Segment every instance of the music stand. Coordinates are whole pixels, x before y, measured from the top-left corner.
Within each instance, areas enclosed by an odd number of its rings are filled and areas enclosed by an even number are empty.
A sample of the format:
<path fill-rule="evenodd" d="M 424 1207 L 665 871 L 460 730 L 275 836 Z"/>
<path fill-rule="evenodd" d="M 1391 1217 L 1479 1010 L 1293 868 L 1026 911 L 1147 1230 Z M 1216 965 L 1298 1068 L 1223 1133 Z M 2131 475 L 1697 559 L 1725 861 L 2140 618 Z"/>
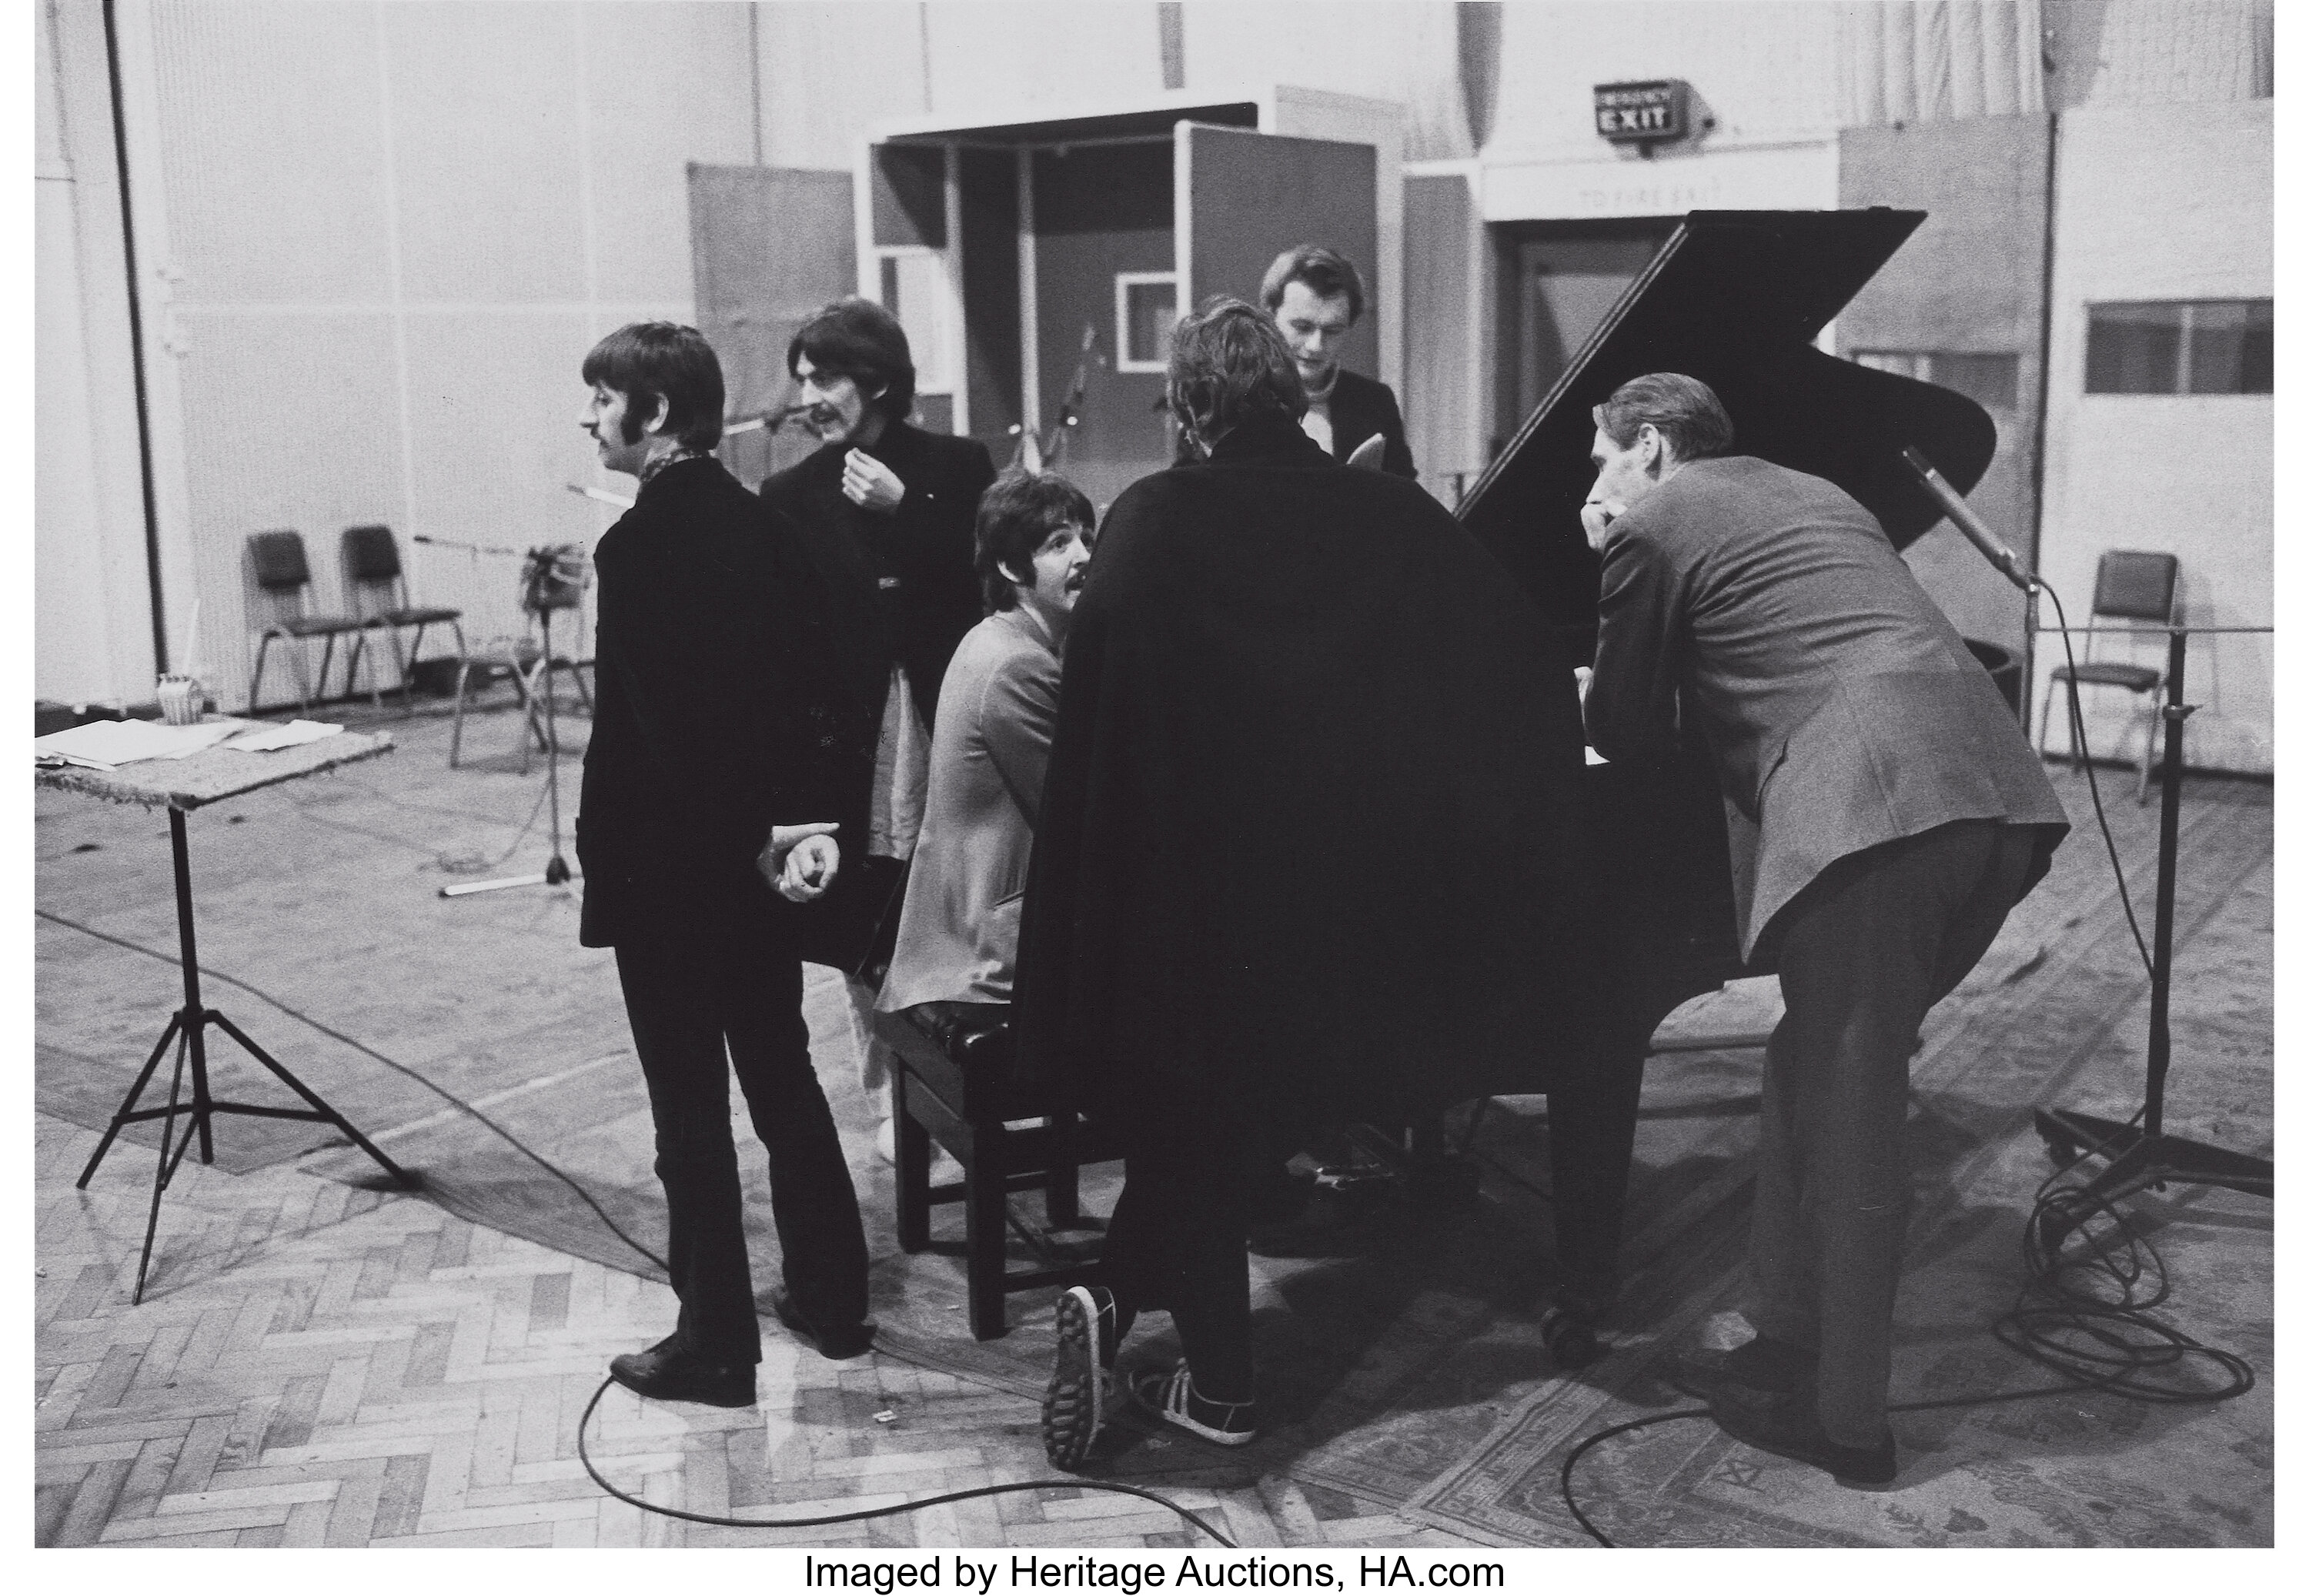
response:
<path fill-rule="evenodd" d="M 110 772 L 75 767 L 35 769 L 38 784 L 116 802 L 166 806 L 169 815 L 184 997 L 115 1114 L 75 1185 L 84 1190 L 125 1125 L 159 1119 L 164 1127 L 132 1303 L 140 1303 L 156 1234 L 160 1199 L 196 1134 L 203 1164 L 213 1162 L 212 1118 L 221 1114 L 312 1121 L 332 1125 L 377 1162 L 405 1190 L 418 1183 L 325 1101 L 221 1013 L 205 1006 L 201 990 L 185 816 L 195 808 L 262 788 L 389 753 L 394 745 L 388 735 L 342 732 L 282 750 L 251 755 L 219 746 L 177 760 L 144 761 Z M 212 1097 L 207 1069 L 206 1032 L 212 1026 L 223 1031 L 309 1106 L 300 1109 L 226 1101 Z M 137 1108 L 138 1100 L 173 1040 L 177 1053 L 166 1108 Z M 187 1121 L 182 1136 L 171 1144 L 180 1105 Z M 192 1089 L 190 1103 L 181 1103 L 188 1059 Z"/>

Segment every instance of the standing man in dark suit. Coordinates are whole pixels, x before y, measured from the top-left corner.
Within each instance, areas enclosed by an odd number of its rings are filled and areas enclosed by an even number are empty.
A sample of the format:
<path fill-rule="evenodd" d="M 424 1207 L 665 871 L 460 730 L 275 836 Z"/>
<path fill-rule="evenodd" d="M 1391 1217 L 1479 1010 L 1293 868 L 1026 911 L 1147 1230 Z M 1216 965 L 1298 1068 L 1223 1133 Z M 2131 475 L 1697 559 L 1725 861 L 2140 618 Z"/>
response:
<path fill-rule="evenodd" d="M 806 422 L 824 443 L 815 453 L 761 484 L 761 499 L 798 528 L 825 599 L 821 629 L 851 701 L 857 738 L 872 757 L 857 762 L 833 811 L 854 855 L 893 862 L 855 874 L 852 884 L 885 899 L 842 918 L 846 924 L 869 923 L 885 910 L 895 926 L 897 864 L 911 858 L 925 808 L 930 739 L 944 675 L 957 645 L 983 615 L 974 563 L 974 527 L 981 496 L 995 475 L 987 449 L 973 438 L 930 434 L 908 423 L 917 382 L 907 338 L 896 317 L 873 301 L 853 297 L 826 306 L 791 338 L 786 358 L 807 405 Z M 878 1144 L 885 1158 L 895 1159 L 895 1130 L 888 1113 L 889 1056 L 872 1029 L 873 988 L 856 975 L 862 945 L 822 953 L 844 967 L 861 1054 L 861 1083 L 881 1110 Z"/>
<path fill-rule="evenodd" d="M 1608 759 L 1635 762 L 1673 755 L 1678 714 L 1707 734 L 1725 799 L 1743 955 L 1776 957 L 1786 1010 L 1768 1048 L 1751 1261 L 1755 1339 L 1731 1351 L 1688 1353 L 1683 1366 L 1723 1429 L 1745 1443 L 1825 1469 L 1846 1484 L 1888 1484 L 1898 1466 L 1886 1413 L 1891 1327 L 1910 1194 L 1902 1143 L 1911 1057 L 1925 1013 L 1973 968 L 2015 904 L 2044 874 L 2068 821 L 2018 724 L 1986 675 L 1862 505 L 1829 482 L 1730 452 L 1733 425 L 1712 390 L 1689 376 L 1657 373 L 1628 382 L 1595 410 L 1596 479 L 1582 518 L 1604 562 L 1598 651 L 1584 708 L 1592 745 Z"/>
<path fill-rule="evenodd" d="M 1395 395 L 1385 384 L 1346 369 L 1340 364 L 1340 344 L 1362 316 L 1366 292 L 1354 263 L 1329 247 L 1303 243 L 1278 256 L 1262 280 L 1260 299 L 1284 335 L 1307 395 L 1308 409 L 1301 422 L 1302 429 L 1337 461 L 1347 462 L 1372 437 L 1383 440 L 1382 470 L 1411 479 L 1417 476 Z"/>
<path fill-rule="evenodd" d="M 696 330 L 654 322 L 627 326 L 597 344 L 582 367 L 592 393 L 583 422 L 605 468 L 639 478 L 636 504 L 598 541 L 597 706 L 584 766 L 576 840 L 585 883 L 580 940 L 612 948 L 656 1128 L 656 1169 L 667 1196 L 670 1280 L 681 1305 L 675 1333 L 645 1351 L 612 1359 L 612 1377 L 642 1395 L 735 1407 L 753 1402 L 759 1342 L 727 1090 L 733 1069 L 770 1161 L 773 1213 L 783 1258 L 784 1290 L 773 1296 L 778 1317 L 835 1358 L 868 1349 L 866 1244 L 847 1165 L 810 1060 L 789 910 L 773 898 L 769 879 L 797 902 L 822 893 L 838 868 L 829 706 L 796 630 L 807 619 L 809 574 L 783 522 L 765 527 L 759 506 L 709 453 L 720 437 L 724 389 L 715 354 Z"/>

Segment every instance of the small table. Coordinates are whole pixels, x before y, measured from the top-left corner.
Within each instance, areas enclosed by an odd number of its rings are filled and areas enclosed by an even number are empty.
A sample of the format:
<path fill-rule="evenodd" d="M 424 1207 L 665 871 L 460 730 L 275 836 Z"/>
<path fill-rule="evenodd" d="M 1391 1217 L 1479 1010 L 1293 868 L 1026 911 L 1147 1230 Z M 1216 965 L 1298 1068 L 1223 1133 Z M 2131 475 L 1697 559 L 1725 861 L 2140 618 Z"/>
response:
<path fill-rule="evenodd" d="M 333 1125 L 405 1187 L 415 1184 L 411 1177 L 227 1017 L 204 1005 L 200 989 L 185 816 L 207 804 L 385 755 L 394 747 L 390 735 L 342 732 L 274 752 L 245 753 L 217 746 L 178 759 L 146 760 L 106 772 L 78 766 L 35 766 L 37 785 L 119 803 L 169 810 L 185 1003 L 172 1016 L 77 1181 L 83 1190 L 125 1125 L 158 1118 L 165 1122 L 133 1302 L 140 1302 L 156 1232 L 160 1199 L 196 1132 L 203 1164 L 213 1162 L 211 1119 L 219 1113 L 310 1120 Z M 237 1103 L 211 1097 L 203 1036 L 213 1023 L 309 1105 L 304 1109 Z M 177 1055 L 167 1108 L 136 1108 L 137 1101 L 173 1040 Z M 193 1089 L 185 1134 L 170 1146 L 188 1057 Z"/>

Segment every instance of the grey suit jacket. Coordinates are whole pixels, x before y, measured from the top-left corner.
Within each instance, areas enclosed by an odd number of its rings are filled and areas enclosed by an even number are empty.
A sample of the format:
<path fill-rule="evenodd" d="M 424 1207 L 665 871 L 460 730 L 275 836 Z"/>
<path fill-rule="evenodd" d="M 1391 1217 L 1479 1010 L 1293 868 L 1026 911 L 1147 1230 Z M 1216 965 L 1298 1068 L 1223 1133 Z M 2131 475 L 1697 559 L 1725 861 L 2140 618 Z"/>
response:
<path fill-rule="evenodd" d="M 887 1013 L 933 1001 L 1007 1003 L 1010 999 L 1020 913 L 1058 700 L 1060 659 L 1040 623 L 1021 608 L 990 615 L 964 637 L 947 667 L 933 730 L 924 818 L 909 875 L 894 955 L 877 1006 Z"/>
<path fill-rule="evenodd" d="M 1846 855 L 1956 820 L 1985 818 L 2045 827 L 2031 883 L 2043 873 L 2068 821 L 2015 717 L 1942 613 L 1923 591 L 1870 513 L 1834 484 L 1751 456 L 1691 462 L 1614 523 L 1604 550 L 1597 660 L 1585 709 L 1591 742 L 1606 759 L 1644 761 L 1673 753 L 1679 712 L 1696 720 L 1711 746 L 1725 806 L 1743 955 L 1752 955 L 1775 914 L 1824 867 Z"/>

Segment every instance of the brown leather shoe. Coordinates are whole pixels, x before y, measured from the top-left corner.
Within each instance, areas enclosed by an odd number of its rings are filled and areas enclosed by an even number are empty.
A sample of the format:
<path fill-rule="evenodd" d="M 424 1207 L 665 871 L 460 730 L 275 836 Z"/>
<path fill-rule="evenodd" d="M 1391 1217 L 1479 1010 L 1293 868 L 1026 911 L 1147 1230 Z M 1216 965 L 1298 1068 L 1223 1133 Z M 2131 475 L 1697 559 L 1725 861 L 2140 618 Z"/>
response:
<path fill-rule="evenodd" d="M 846 1325 L 820 1327 L 801 1313 L 786 1291 L 774 1290 L 770 1297 L 774 1315 L 784 1326 L 816 1347 L 826 1359 L 839 1360 L 855 1358 L 871 1350 L 875 1326 L 869 1321 Z"/>
<path fill-rule="evenodd" d="M 717 1365 L 706 1363 L 675 1347 L 671 1337 L 644 1350 L 614 1357 L 610 1363 L 610 1375 L 620 1385 L 653 1400 L 688 1402 L 726 1408 L 750 1407 L 756 1401 L 756 1375 L 753 1364 Z"/>

